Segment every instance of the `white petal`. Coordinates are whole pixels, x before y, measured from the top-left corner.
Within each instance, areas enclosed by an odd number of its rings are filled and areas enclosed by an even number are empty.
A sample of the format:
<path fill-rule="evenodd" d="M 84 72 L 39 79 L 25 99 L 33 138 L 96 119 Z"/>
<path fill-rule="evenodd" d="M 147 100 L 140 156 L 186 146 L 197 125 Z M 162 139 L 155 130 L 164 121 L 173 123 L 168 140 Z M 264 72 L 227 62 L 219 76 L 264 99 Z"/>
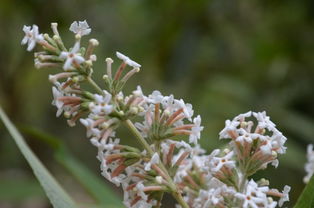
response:
<path fill-rule="evenodd" d="M 85 60 L 82 56 L 76 55 L 75 54 L 74 60 L 79 64 L 83 63 Z"/>
<path fill-rule="evenodd" d="M 21 44 L 24 45 L 28 42 L 28 37 L 26 36 L 22 39 Z"/>
<path fill-rule="evenodd" d="M 66 60 L 63 67 L 64 70 L 71 69 L 71 65 L 73 60 L 72 58 L 70 58 L 66 59 Z"/>
<path fill-rule="evenodd" d="M 77 33 L 78 31 L 78 25 L 77 21 L 74 21 L 71 25 L 69 29 L 71 31 L 74 33 Z"/>
<path fill-rule="evenodd" d="M 36 44 L 37 43 L 33 40 L 29 40 L 29 45 L 28 43 L 27 51 L 32 51 L 34 48 Z"/>

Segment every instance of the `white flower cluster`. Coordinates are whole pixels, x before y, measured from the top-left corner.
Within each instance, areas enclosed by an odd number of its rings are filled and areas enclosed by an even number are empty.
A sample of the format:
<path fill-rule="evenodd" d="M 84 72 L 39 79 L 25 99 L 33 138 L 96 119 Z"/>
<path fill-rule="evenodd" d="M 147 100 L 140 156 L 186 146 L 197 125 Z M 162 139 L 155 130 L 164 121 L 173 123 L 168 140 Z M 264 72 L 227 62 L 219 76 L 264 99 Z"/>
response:
<path fill-rule="evenodd" d="M 73 22 L 70 27 L 70 31 L 74 32 L 76 35 L 76 41 L 73 47 L 69 52 L 64 45 L 57 29 L 57 23 L 52 23 L 52 29 L 54 33 L 53 39 L 47 34 L 39 34 L 38 25 L 28 26 L 24 26 L 23 29 L 25 36 L 20 44 L 28 44 L 27 50 L 30 51 L 34 49 L 37 43 L 41 45 L 46 51 L 39 53 L 35 60 L 35 65 L 37 68 L 52 67 L 58 67 L 63 61 L 63 69 L 66 71 L 70 71 L 74 69 L 78 69 L 82 68 L 82 64 L 86 63 L 87 65 L 91 65 L 91 62 L 96 60 L 96 56 L 92 54 L 94 47 L 98 45 L 98 41 L 94 39 L 90 39 L 90 44 L 86 52 L 84 58 L 80 50 L 80 40 L 83 35 L 88 35 L 91 31 L 86 21 L 82 21 L 78 22 Z M 51 54 L 47 54 L 48 51 Z"/>
<path fill-rule="evenodd" d="M 156 200 L 150 200 L 147 202 L 148 197 L 151 197 L 152 191 L 160 191 L 169 189 L 166 179 L 166 173 L 157 166 L 161 162 L 170 168 L 178 168 L 173 177 L 175 183 L 181 183 L 188 174 L 189 169 L 195 164 L 202 166 L 200 158 L 205 162 L 205 156 L 198 156 L 199 153 L 205 153 L 197 146 L 193 148 L 187 143 L 183 141 L 175 141 L 168 139 L 161 141 L 161 154 L 156 153 L 149 159 L 145 159 L 148 155 L 146 151 L 141 152 L 140 156 L 135 150 L 124 150 L 125 146 L 119 144 L 120 139 L 112 139 L 115 135 L 109 125 L 104 125 L 104 123 L 108 123 L 108 119 L 104 119 L 112 112 L 112 105 L 108 105 L 111 98 L 108 94 L 107 97 L 96 98 L 94 103 L 88 105 L 91 112 L 87 119 L 81 119 L 82 124 L 87 127 L 87 136 L 91 138 L 92 143 L 98 147 L 98 158 L 101 162 L 102 175 L 111 182 L 119 186 L 121 185 L 124 190 L 124 204 L 128 207 L 151 207 L 161 202 Z M 130 96 L 124 97 L 121 92 L 116 96 L 118 101 L 125 106 L 129 105 L 129 109 L 136 108 L 143 108 L 143 112 L 137 111 L 139 116 L 143 116 L 146 123 L 148 119 L 152 121 L 155 118 L 147 118 L 153 114 L 149 109 L 154 108 L 153 104 L 158 104 L 154 98 L 155 92 L 147 97 L 143 95 L 141 88 L 139 87 Z M 166 122 L 172 115 L 178 111 L 182 114 L 176 113 L 181 118 L 172 123 L 175 128 L 184 126 L 182 119 L 186 117 L 191 120 L 193 112 L 190 105 L 185 105 L 183 101 L 175 101 L 172 96 L 162 99 L 166 110 L 170 112 L 164 118 Z M 194 118 L 196 124 L 188 124 L 191 131 L 187 132 L 198 138 L 201 130 L 199 117 Z M 107 105 L 110 110 L 106 114 L 104 109 Z M 152 127 L 147 125 L 147 132 L 151 131 Z M 147 134 L 142 131 L 142 135 L 146 138 Z M 154 172 L 160 176 L 153 177 Z M 113 120 L 117 121 L 116 117 L 110 119 Z M 153 144 L 152 149 L 157 149 Z M 101 106 L 103 110 L 96 108 Z M 153 183 L 155 185 L 145 185 Z M 189 114 L 183 114 L 184 111 Z M 197 131 L 192 128 L 198 128 Z M 175 119 L 174 115 L 171 119 Z M 116 124 L 112 121 L 111 124 Z M 140 127 L 140 124 L 135 125 Z M 192 132 L 195 132 L 195 136 Z"/>
<path fill-rule="evenodd" d="M 201 151 L 197 154 L 186 158 L 180 165 L 177 171 L 175 181 L 181 187 L 185 194 L 184 200 L 192 207 L 201 208 L 224 207 L 263 208 L 283 207 L 284 202 L 289 201 L 289 196 L 290 186 L 285 186 L 283 191 L 281 192 L 276 189 L 269 188 L 268 183 L 263 180 L 256 182 L 247 178 L 258 170 L 266 167 L 268 163 L 276 161 L 277 154 L 283 154 L 287 148 L 283 146 L 286 139 L 275 127 L 265 112 L 259 113 L 249 112 L 235 117 L 232 121 L 226 120 L 226 126 L 220 133 L 220 138 L 225 139 L 230 139 L 229 147 L 222 151 L 218 149 L 214 150 L 208 157 Z M 252 121 L 248 119 L 252 117 L 255 118 L 256 124 Z M 265 152 L 264 147 L 270 148 Z M 275 198 L 279 199 L 276 202 Z"/>
<path fill-rule="evenodd" d="M 143 123 L 139 123 L 139 122 L 135 124 L 140 131 L 143 137 L 150 139 L 154 139 L 161 140 L 169 138 L 174 136 L 181 135 L 189 135 L 189 143 L 197 145 L 198 141 L 200 138 L 200 132 L 204 129 L 201 125 L 201 117 L 199 116 L 192 118 L 194 112 L 191 104 L 184 102 L 181 98 L 180 100 L 174 99 L 173 95 L 167 96 L 163 96 L 159 91 L 155 91 L 147 97 L 145 97 L 146 105 L 143 106 L 145 114 Z M 193 123 L 184 123 L 185 118 L 189 122 L 193 121 Z M 156 128 L 152 128 L 153 126 L 157 126 Z"/>
<path fill-rule="evenodd" d="M 278 154 L 285 154 L 286 148 L 284 145 L 287 139 L 278 129 L 276 129 L 275 125 L 266 114 L 265 112 L 258 112 L 258 113 L 250 111 L 244 114 L 240 114 L 231 121 L 227 119 L 225 128 L 219 134 L 221 139 L 232 139 L 232 144 L 234 145 L 237 152 L 237 155 L 242 162 L 245 163 L 248 156 L 252 156 L 253 161 L 261 161 L 262 163 L 259 168 L 266 168 L 267 164 L 270 163 L 276 167 L 278 166 L 278 160 L 276 159 Z M 246 121 L 246 118 L 254 117 L 258 123 L 254 126 L 254 121 Z M 254 149 L 254 154 L 252 155 L 252 149 Z"/>
<path fill-rule="evenodd" d="M 208 188 L 207 190 L 201 189 L 199 193 L 198 197 L 193 200 L 193 207 L 198 208 L 220 207 L 224 207 L 225 205 L 224 200 L 225 202 L 225 198 L 231 198 L 235 196 L 236 191 L 233 187 L 229 187 L 224 184 L 215 178 L 211 178 L 208 183 Z"/>
<path fill-rule="evenodd" d="M 52 87 L 53 99 L 54 97 L 52 104 L 57 107 L 57 111 L 56 116 L 58 117 L 64 112 L 65 112 L 69 115 L 73 115 L 74 116 L 76 112 L 74 109 L 78 107 L 80 105 L 81 101 L 79 97 L 78 97 L 74 94 L 69 93 L 70 89 L 66 84 L 65 82 L 61 83 L 57 82 L 54 82 L 55 86 Z"/>
<path fill-rule="evenodd" d="M 266 194 L 269 190 L 270 189 L 266 186 L 263 186 L 259 187 L 257 183 L 255 181 L 251 180 L 250 180 L 247 185 L 244 193 L 236 193 L 235 196 L 243 201 L 243 208 L 256 207 L 263 207 L 272 208 L 276 207 L 277 203 L 271 200 L 267 199 L 267 194 Z"/>
<path fill-rule="evenodd" d="M 115 56 L 122 61 L 114 75 L 112 69 L 113 59 L 106 58 L 107 72 L 103 77 L 106 86 L 106 90 L 101 89 L 92 79 L 93 63 L 97 59 L 93 49 L 98 45 L 98 40 L 90 39 L 87 49 L 80 45 L 82 36 L 90 34 L 91 30 L 86 21 L 72 22 L 70 29 L 75 35 L 75 42 L 73 48 L 69 50 L 65 47 L 58 32 L 56 23 L 52 23 L 53 36 L 39 34 L 37 25 L 23 27 L 25 34 L 22 44 L 28 44 L 27 50 L 33 50 L 36 44 L 42 45 L 43 50 L 35 53 L 35 67 L 40 68 L 49 67 L 62 69 L 62 72 L 49 76 L 49 80 L 53 83 L 53 103 L 57 108 L 57 117 L 63 113 L 68 120 L 68 124 L 73 127 L 78 119 L 87 129 L 87 136 L 98 151 L 97 157 L 100 162 L 101 173 L 108 180 L 124 190 L 124 206 L 132 208 L 143 208 L 160 207 L 164 193 L 172 194 L 180 204 L 176 207 L 214 208 L 229 207 L 258 208 L 272 208 L 278 206 L 282 206 L 285 201 L 289 201 L 290 186 L 285 186 L 282 192 L 270 188 L 266 182 L 250 180 L 249 177 L 259 170 L 266 168 L 269 163 L 277 167 L 278 163 L 277 156 L 285 153 L 286 149 L 284 145 L 286 139 L 270 120 L 265 112 L 248 112 L 226 121 L 226 126 L 219 134 L 221 139 L 230 139 L 229 145 L 223 150 L 214 149 L 209 156 L 200 146 L 199 141 L 203 128 L 200 115 L 193 117 L 194 112 L 191 104 L 185 102 L 181 99 L 175 99 L 173 95 L 165 96 L 158 91 L 153 91 L 150 95 L 145 96 L 140 86 L 128 96 L 123 96 L 123 88 L 128 79 L 140 70 L 141 65 L 134 61 L 124 54 L 117 52 Z M 128 127 L 144 149 L 124 145 L 116 135 L 117 128 L 122 125 Z M 314 154 L 311 145 L 308 149 L 309 162 L 306 166 L 307 174 L 305 181 L 309 180 L 314 171 Z M 92 93 L 82 89 L 81 82 L 86 82 L 92 85 L 97 92 Z M 125 68 L 131 68 L 127 73 Z M 133 125 L 134 117 L 137 122 Z"/>
<path fill-rule="evenodd" d="M 164 170 L 162 170 L 157 166 L 160 161 L 167 165 L 167 160 L 169 160 L 169 167 L 173 167 L 176 165 L 182 166 L 179 161 L 186 161 L 187 154 L 182 158 L 182 151 L 179 152 L 176 157 L 173 154 L 175 148 L 187 147 L 190 148 L 190 146 L 183 142 L 167 141 L 171 143 L 168 147 L 165 142 L 163 145 L 163 150 L 162 159 L 156 152 L 150 159 L 146 159 L 147 154 L 146 151 L 139 152 L 130 147 L 119 144 L 119 139 L 110 139 L 100 141 L 95 138 L 91 139 L 92 144 L 98 147 L 98 154 L 97 158 L 101 161 L 101 167 L 102 175 L 108 180 L 118 186 L 122 186 L 124 193 L 124 204 L 128 207 L 143 208 L 155 206 L 161 202 L 152 198 L 155 192 L 159 192 L 168 190 L 166 178 Z M 164 148 L 168 148 L 167 152 Z M 195 157 L 194 160 L 198 160 Z M 172 150 L 168 149 L 173 148 Z"/>

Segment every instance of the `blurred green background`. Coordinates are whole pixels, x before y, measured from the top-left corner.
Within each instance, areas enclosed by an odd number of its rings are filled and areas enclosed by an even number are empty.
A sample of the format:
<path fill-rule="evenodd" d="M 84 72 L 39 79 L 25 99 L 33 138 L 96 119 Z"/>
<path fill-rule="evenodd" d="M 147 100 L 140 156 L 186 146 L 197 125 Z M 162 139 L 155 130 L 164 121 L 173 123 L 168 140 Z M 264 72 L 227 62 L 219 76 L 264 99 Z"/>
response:
<path fill-rule="evenodd" d="M 128 90 L 134 89 L 140 83 L 146 95 L 155 89 L 192 103 L 196 114 L 201 114 L 205 128 L 202 135 L 201 145 L 208 151 L 223 145 L 218 139 L 218 133 L 224 126 L 224 121 L 249 110 L 260 111 L 266 110 L 278 127 L 287 137 L 287 154 L 280 157 L 280 165 L 277 169 L 271 168 L 260 172 L 256 177 L 264 177 L 270 179 L 272 187 L 282 189 L 285 184 L 292 186 L 290 208 L 304 187 L 302 182 L 306 152 L 306 145 L 314 140 L 314 1 L 306 0 L 280 0 L 249 1 L 233 0 L 195 0 L 191 1 L 167 0 L 150 1 L 138 0 L 91 0 L 87 1 L 63 0 L 48 1 L 42 0 L 0 0 L 0 103 L 13 121 L 25 135 L 28 143 L 42 161 L 77 201 L 90 204 L 94 201 L 54 156 L 54 150 L 41 132 L 45 132 L 60 139 L 77 159 L 100 178 L 99 163 L 95 157 L 96 151 L 85 137 L 85 129 L 80 125 L 69 129 L 64 118 L 55 118 L 55 108 L 51 104 L 51 85 L 47 80 L 47 75 L 56 73 L 56 70 L 36 70 L 33 65 L 33 54 L 26 52 L 25 47 L 21 47 L 20 42 L 24 35 L 22 31 L 23 25 L 37 24 L 43 33 L 50 33 L 50 22 L 58 22 L 60 31 L 68 48 L 74 43 L 73 34 L 67 29 L 74 20 L 87 20 L 93 31 L 89 38 L 97 38 L 100 42 L 97 52 L 98 59 L 95 69 L 95 77 L 100 81 L 105 68 L 104 59 L 109 56 L 114 58 L 115 50 L 124 53 L 142 65 L 142 70 L 129 84 Z M 45 196 L 24 159 L 1 123 L 0 126 L 0 208 L 24 207 L 41 208 L 50 206 Z M 122 130 L 121 137 L 125 143 L 136 143 Z M 122 193 L 111 186 L 117 195 Z"/>

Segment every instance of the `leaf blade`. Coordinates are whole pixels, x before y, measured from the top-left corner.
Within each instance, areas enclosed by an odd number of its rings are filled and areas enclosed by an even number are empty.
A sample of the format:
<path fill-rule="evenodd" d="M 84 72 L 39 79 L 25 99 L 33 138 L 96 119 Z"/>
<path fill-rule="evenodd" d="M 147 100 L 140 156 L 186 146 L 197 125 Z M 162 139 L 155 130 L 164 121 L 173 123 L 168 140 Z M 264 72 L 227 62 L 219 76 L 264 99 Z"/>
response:
<path fill-rule="evenodd" d="M 55 160 L 67 170 L 94 199 L 99 203 L 98 207 L 115 208 L 119 208 L 124 207 L 121 200 L 105 182 L 98 177 L 97 177 L 95 173 L 89 169 L 76 158 L 73 154 L 66 146 L 63 139 L 59 139 L 53 135 L 47 133 L 39 129 L 32 127 L 23 126 L 20 130 L 27 135 L 29 135 L 33 138 L 38 140 L 46 144 L 52 148 L 54 152 L 54 156 Z"/>
<path fill-rule="evenodd" d="M 36 177 L 45 191 L 47 196 L 54 208 L 76 208 L 75 202 L 71 198 L 55 179 L 36 156 L 27 144 L 22 136 L 4 112 L 0 106 L 0 117 L 4 124 L 7 129 L 17 145 L 19 149 L 31 167 Z"/>
<path fill-rule="evenodd" d="M 294 208 L 313 208 L 314 206 L 314 177 L 312 177 L 309 182 L 304 189 L 301 194 Z"/>

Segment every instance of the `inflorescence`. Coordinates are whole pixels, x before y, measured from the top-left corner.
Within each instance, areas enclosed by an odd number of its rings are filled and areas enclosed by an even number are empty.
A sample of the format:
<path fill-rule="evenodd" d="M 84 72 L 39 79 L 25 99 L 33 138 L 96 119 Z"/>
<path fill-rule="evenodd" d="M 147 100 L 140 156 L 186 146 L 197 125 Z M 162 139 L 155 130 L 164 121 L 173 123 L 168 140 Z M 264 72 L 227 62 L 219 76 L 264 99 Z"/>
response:
<path fill-rule="evenodd" d="M 193 117 L 194 113 L 191 104 L 186 103 L 181 99 L 175 99 L 173 95 L 164 96 L 157 90 L 146 96 L 139 85 L 130 95 L 123 95 L 123 88 L 127 81 L 140 70 L 141 65 L 121 53 L 115 52 L 120 64 L 117 69 L 113 70 L 113 59 L 109 58 L 105 59 L 107 70 L 103 77 L 105 89 L 103 89 L 92 80 L 93 64 L 97 59 L 94 50 L 100 43 L 95 39 L 90 39 L 87 47 L 81 47 L 81 38 L 92 31 L 86 21 L 72 23 L 70 29 L 75 34 L 75 41 L 72 48 L 68 49 L 64 44 L 59 34 L 56 23 L 50 24 L 54 35 L 40 34 L 37 25 L 23 27 L 25 34 L 21 44 L 27 44 L 27 51 L 33 50 L 37 45 L 41 46 L 41 50 L 35 53 L 35 68 L 57 68 L 63 71 L 48 77 L 52 83 L 53 105 L 57 107 L 57 116 L 64 115 L 69 125 L 73 126 L 79 122 L 87 128 L 87 137 L 98 150 L 97 157 L 101 163 L 100 167 L 102 175 L 108 180 L 116 185 L 121 186 L 124 192 L 124 203 L 126 207 L 139 208 L 160 207 L 162 199 L 165 193 L 171 194 L 177 200 L 177 207 L 210 208 L 236 207 L 251 208 L 266 208 L 281 207 L 285 201 L 289 201 L 290 186 L 286 186 L 281 191 L 269 187 L 269 181 L 262 179 L 255 181 L 250 177 L 258 171 L 264 169 L 269 165 L 278 166 L 278 155 L 284 154 L 286 150 L 285 144 L 286 139 L 270 119 L 265 112 L 248 112 L 237 116 L 232 120 L 227 120 L 225 127 L 219 134 L 220 138 L 229 142 L 225 149 L 214 149 L 209 155 L 199 145 L 200 134 L 203 129 L 200 115 Z M 116 131 L 119 126 L 127 127 L 142 146 L 125 146 L 116 135 Z M 94 87 L 95 92 L 86 91 L 80 84 L 85 82 Z"/>

